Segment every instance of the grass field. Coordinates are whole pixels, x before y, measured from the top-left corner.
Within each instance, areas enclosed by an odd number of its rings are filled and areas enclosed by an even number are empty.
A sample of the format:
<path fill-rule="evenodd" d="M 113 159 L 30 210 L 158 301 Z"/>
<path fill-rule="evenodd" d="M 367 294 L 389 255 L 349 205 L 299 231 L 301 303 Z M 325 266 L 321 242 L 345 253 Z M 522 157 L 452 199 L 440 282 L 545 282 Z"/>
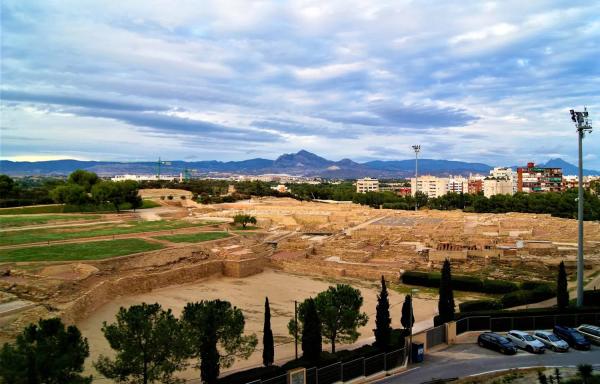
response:
<path fill-rule="evenodd" d="M 0 237 L 0 245 L 13 245 L 40 242 L 72 239 L 101 236 L 105 236 L 165 230 L 176 229 L 195 226 L 200 226 L 203 224 L 195 224 L 183 221 L 172 221 L 134 221 L 119 225 L 114 224 L 89 227 L 74 227 L 51 229 L 37 229 L 17 231 L 5 232 Z"/>
<path fill-rule="evenodd" d="M 116 240 L 100 241 L 75 244 L 62 244 L 46 246 L 4 250 L 0 250 L 0 261 L 5 262 L 32 261 L 55 261 L 78 260 L 93 260 L 126 255 L 135 253 L 156 250 L 164 247 L 160 244 L 152 243 L 139 239 L 120 239 Z"/>
<path fill-rule="evenodd" d="M 113 205 L 105 205 L 97 206 L 93 205 L 87 206 L 74 206 L 57 204 L 55 205 L 29 206 L 22 207 L 6 208 L 0 209 L 0 215 L 34 214 L 65 213 L 92 212 L 101 212 L 114 213 L 115 211 Z M 143 200 L 143 203 L 141 209 L 153 208 L 161 205 L 151 200 Z M 131 208 L 130 203 L 125 203 L 119 206 L 121 210 L 127 210 Z"/>
<path fill-rule="evenodd" d="M 157 236 L 153 238 L 179 243 L 184 242 L 194 243 L 213 240 L 229 237 L 230 234 L 223 232 L 202 232 L 200 233 L 190 234 L 186 234 L 163 236 Z"/>
<path fill-rule="evenodd" d="M 81 220 L 93 220 L 101 218 L 99 215 L 36 215 L 34 216 L 18 216 L 0 217 L 0 228 L 19 227 L 30 225 L 34 225 L 45 224 L 52 221 Z"/>

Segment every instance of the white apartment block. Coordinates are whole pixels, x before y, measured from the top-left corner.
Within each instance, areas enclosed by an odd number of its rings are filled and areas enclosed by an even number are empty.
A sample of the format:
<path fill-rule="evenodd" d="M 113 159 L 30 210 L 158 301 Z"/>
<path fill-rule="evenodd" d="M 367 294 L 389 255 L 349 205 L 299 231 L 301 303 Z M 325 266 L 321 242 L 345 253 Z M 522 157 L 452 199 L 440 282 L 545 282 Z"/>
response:
<path fill-rule="evenodd" d="M 447 192 L 462 193 L 468 193 L 468 179 L 463 177 L 451 177 L 446 180 L 448 180 L 447 185 Z"/>
<path fill-rule="evenodd" d="M 380 191 L 379 187 L 379 183 L 378 179 L 368 178 L 364 178 L 362 179 L 357 179 L 356 184 L 356 189 L 357 193 L 376 192 Z"/>
<path fill-rule="evenodd" d="M 490 177 L 497 179 L 507 179 L 511 181 L 512 185 L 512 194 L 516 194 L 518 187 L 518 182 L 517 172 L 512 170 L 512 168 L 506 167 L 496 167 L 490 171 Z"/>
<path fill-rule="evenodd" d="M 421 192 L 425 194 L 430 198 L 435 198 L 444 195 L 448 192 L 448 178 L 441 178 L 434 176 L 427 175 L 418 177 L 418 182 L 415 178 L 411 178 L 411 193 L 414 197 L 417 191 Z"/>
<path fill-rule="evenodd" d="M 488 198 L 494 195 L 502 194 L 507 195 L 514 195 L 514 190 L 513 181 L 507 177 L 495 177 L 491 176 L 483 179 L 483 188 L 484 196 Z"/>
<path fill-rule="evenodd" d="M 160 177 L 157 175 L 142 175 L 127 174 L 123 175 L 116 175 L 110 179 L 113 181 L 122 181 L 131 180 L 139 182 L 144 181 L 156 181 L 160 180 L 165 181 L 173 181 L 177 178 L 175 176 L 161 175 Z"/>

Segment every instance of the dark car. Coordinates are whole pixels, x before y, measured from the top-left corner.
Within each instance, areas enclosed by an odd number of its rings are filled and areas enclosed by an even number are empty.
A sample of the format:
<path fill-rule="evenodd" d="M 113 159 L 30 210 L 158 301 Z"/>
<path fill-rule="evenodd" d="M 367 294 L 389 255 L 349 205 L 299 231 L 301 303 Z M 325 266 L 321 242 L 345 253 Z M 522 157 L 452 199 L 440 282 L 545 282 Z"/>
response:
<path fill-rule="evenodd" d="M 504 354 L 512 355 L 517 353 L 517 349 L 515 345 L 508 339 L 498 334 L 491 332 L 486 332 L 479 335 L 478 340 L 478 344 L 479 346 L 498 351 Z"/>
<path fill-rule="evenodd" d="M 564 340 L 572 347 L 576 349 L 583 350 L 590 350 L 591 346 L 590 342 L 579 332 L 573 328 L 562 326 L 555 326 L 552 332 L 560 338 Z"/>

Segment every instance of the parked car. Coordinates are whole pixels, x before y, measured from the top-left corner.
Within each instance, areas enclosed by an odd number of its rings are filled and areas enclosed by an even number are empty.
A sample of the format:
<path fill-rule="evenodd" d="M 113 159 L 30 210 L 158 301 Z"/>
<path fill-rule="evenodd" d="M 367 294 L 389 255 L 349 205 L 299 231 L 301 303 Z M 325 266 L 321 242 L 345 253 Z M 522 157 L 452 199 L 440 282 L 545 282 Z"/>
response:
<path fill-rule="evenodd" d="M 585 350 L 590 350 L 591 346 L 590 342 L 579 332 L 573 328 L 562 326 L 554 326 L 553 332 L 559 337 L 564 340 L 572 347 L 576 349 Z"/>
<path fill-rule="evenodd" d="M 556 336 L 555 334 L 549 331 L 534 331 L 533 337 L 542 342 L 548 348 L 556 352 L 567 352 L 569 349 L 569 344 L 565 341 Z"/>
<path fill-rule="evenodd" d="M 531 353 L 545 353 L 545 344 L 538 340 L 526 332 L 516 330 L 512 330 L 507 333 L 507 338 L 513 342 L 518 348 L 521 348 Z"/>
<path fill-rule="evenodd" d="M 587 339 L 591 342 L 597 345 L 600 345 L 600 327 L 592 325 L 584 324 L 578 327 L 578 331 Z"/>
<path fill-rule="evenodd" d="M 511 355 L 517 353 L 517 349 L 515 345 L 507 338 L 495 333 L 491 332 L 485 332 L 480 334 L 478 338 L 478 344 L 479 346 L 498 351 L 502 353 Z"/>

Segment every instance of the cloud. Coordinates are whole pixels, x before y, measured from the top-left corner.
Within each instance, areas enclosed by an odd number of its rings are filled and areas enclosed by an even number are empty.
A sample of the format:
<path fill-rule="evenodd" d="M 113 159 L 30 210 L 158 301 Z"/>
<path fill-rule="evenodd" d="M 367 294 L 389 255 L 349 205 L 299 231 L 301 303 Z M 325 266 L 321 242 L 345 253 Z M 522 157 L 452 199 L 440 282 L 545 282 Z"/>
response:
<path fill-rule="evenodd" d="M 439 0 L 415 5 L 410 2 L 332 0 L 327 2 L 208 0 L 199 7 L 196 1 L 182 0 L 176 5 L 138 0 L 115 2 L 88 1 L 83 8 L 78 0 L 54 2 L 2 1 L 1 131 L 3 155 L 24 156 L 38 152 L 50 156 L 77 148 L 79 157 L 101 159 L 154 158 L 158 151 L 171 158 L 241 159 L 253 156 L 272 157 L 305 148 L 333 158 L 376 156 L 410 156 L 410 143 L 421 142 L 433 157 L 513 165 L 514 160 L 535 156 L 531 140 L 573 161 L 578 150 L 568 131 L 568 109 L 587 105 L 593 114 L 600 109 L 600 67 L 596 64 L 600 51 L 600 3 L 562 0 L 484 2 L 469 0 L 456 4 Z M 600 154 L 600 143 L 592 136 L 586 142 L 586 151 Z M 104 133 L 125 137 L 128 144 L 121 146 Z M 589 168 L 600 168 L 600 158 L 588 157 Z M 84 146 L 79 144 L 86 136 L 96 138 Z"/>

